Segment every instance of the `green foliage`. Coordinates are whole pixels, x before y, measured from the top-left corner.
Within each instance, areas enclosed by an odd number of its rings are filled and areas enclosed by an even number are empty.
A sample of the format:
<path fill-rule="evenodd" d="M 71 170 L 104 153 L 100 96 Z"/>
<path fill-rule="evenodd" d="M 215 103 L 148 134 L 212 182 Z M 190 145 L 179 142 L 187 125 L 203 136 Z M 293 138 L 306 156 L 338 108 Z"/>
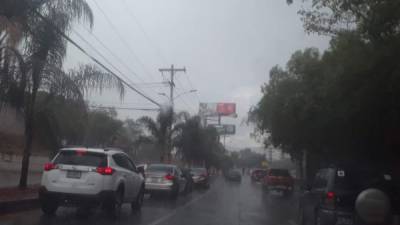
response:
<path fill-rule="evenodd" d="M 200 117 L 196 116 L 190 117 L 185 115 L 185 119 L 181 122 L 175 125 L 174 146 L 178 149 L 178 153 L 182 158 L 185 161 L 200 165 L 205 162 L 206 166 L 214 166 L 220 168 L 223 166 L 223 162 L 226 158 L 224 156 L 224 150 L 218 140 L 218 134 L 215 128 L 211 127 L 206 127 L 206 128 L 201 125 L 201 121 Z"/>
<path fill-rule="evenodd" d="M 172 109 L 168 109 L 160 112 L 155 121 L 152 117 L 145 116 L 138 119 L 138 123 L 142 124 L 150 134 L 150 138 L 156 145 L 160 150 L 160 161 L 163 162 L 166 157 L 165 156 L 169 157 L 171 152 L 169 140 L 172 134 L 171 126 L 174 122 L 176 117 Z"/>
<path fill-rule="evenodd" d="M 395 136 L 399 134 L 400 112 L 398 103 L 400 99 L 400 68 L 395 59 L 399 57 L 397 41 L 392 43 L 393 50 L 364 40 L 356 32 L 340 34 L 332 39 L 330 49 L 321 54 L 315 49 L 308 49 L 294 53 L 284 69 L 275 66 L 270 72 L 270 82 L 262 87 L 263 96 L 258 105 L 250 114 L 260 130 L 269 133 L 273 145 L 280 146 L 291 153 L 296 158 L 301 158 L 301 151 L 306 150 L 313 154 L 320 154 L 329 159 L 339 159 L 356 157 L 366 157 L 371 159 L 386 158 L 394 155 L 400 145 Z"/>

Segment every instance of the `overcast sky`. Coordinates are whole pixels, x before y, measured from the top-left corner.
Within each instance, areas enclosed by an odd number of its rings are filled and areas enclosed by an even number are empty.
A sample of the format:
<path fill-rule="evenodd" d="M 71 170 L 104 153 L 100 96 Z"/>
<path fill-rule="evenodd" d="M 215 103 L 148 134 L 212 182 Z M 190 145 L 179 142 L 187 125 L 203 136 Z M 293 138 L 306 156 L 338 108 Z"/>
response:
<path fill-rule="evenodd" d="M 157 69 L 168 67 L 173 64 L 177 67 L 186 67 L 187 73 L 177 73 L 176 95 L 195 88 L 197 93 L 186 94 L 176 99 L 176 110 L 188 110 L 192 114 L 197 113 L 199 102 L 237 102 L 238 119 L 224 118 L 222 123 L 237 124 L 237 134 L 226 139 L 226 146 L 231 149 L 262 146 L 248 136 L 252 128 L 242 123 L 250 107 L 256 104 L 261 97 L 260 86 L 268 80 L 269 69 L 276 64 L 284 65 L 295 50 L 311 47 L 326 48 L 329 40 L 325 37 L 306 35 L 297 12 L 301 5 L 287 5 L 285 0 L 87 0 L 93 9 L 95 20 L 93 31 L 89 33 L 86 26 L 77 24 L 70 36 L 94 56 L 118 73 L 115 69 L 100 56 L 99 52 L 114 66 L 126 76 L 126 80 L 137 85 L 144 93 L 160 103 L 165 103 L 167 99 L 157 93 L 168 93 L 168 88 L 161 84 L 147 84 L 164 81 Z M 128 89 L 122 103 L 114 92 L 105 92 L 102 96 L 94 95 L 87 98 L 94 104 L 101 104 L 107 106 L 155 108 L 153 104 Z M 91 61 L 71 45 L 68 51 L 66 63 L 67 69 Z M 120 118 L 137 118 L 143 115 L 155 116 L 155 113 L 149 112 L 119 110 Z M 107 46 L 108 50 L 101 45 Z"/>

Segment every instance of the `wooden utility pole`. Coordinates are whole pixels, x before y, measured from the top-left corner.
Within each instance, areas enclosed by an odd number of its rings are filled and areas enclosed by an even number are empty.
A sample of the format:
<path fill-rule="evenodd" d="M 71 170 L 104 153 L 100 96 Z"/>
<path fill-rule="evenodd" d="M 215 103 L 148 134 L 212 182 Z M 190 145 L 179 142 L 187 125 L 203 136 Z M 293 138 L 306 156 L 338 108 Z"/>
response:
<path fill-rule="evenodd" d="M 170 88 L 170 94 L 169 98 L 171 107 L 171 118 L 169 126 L 168 143 L 168 161 L 171 161 L 172 141 L 172 124 L 174 112 L 174 87 L 175 89 L 174 77 L 176 72 L 182 72 L 186 73 L 186 69 L 185 67 L 181 68 L 175 68 L 173 64 L 172 64 L 170 68 L 160 68 L 159 71 L 160 73 L 166 72 L 170 73 L 170 80 L 168 81 Z"/>

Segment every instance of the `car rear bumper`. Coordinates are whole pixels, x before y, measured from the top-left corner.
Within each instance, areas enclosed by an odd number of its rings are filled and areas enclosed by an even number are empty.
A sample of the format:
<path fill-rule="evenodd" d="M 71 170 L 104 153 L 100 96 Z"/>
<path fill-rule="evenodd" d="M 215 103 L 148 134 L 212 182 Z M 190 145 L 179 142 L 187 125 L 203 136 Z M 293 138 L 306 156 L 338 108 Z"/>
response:
<path fill-rule="evenodd" d="M 100 204 L 105 201 L 111 200 L 115 197 L 115 192 L 110 190 L 106 191 L 102 191 L 96 194 L 85 194 L 67 193 L 48 191 L 45 187 L 41 187 L 39 190 L 39 198 L 40 202 L 49 201 L 56 202 L 60 205 L 67 206 L 71 205 L 72 206 L 76 205 L 89 204 Z"/>
<path fill-rule="evenodd" d="M 145 191 L 148 192 L 160 191 L 161 192 L 169 192 L 173 190 L 173 184 L 171 183 L 166 184 L 158 183 L 146 183 L 145 186 Z"/>
<path fill-rule="evenodd" d="M 333 224 L 338 225 L 353 225 L 354 223 L 353 213 L 351 212 L 334 210 L 322 209 L 320 209 L 319 213 L 321 224 L 322 225 L 329 225 Z"/>

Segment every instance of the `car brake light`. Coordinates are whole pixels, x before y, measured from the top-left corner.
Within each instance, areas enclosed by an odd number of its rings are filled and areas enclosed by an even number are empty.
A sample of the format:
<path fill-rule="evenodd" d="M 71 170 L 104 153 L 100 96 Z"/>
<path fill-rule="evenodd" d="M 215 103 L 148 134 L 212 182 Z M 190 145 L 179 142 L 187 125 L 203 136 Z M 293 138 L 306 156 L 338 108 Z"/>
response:
<path fill-rule="evenodd" d="M 46 163 L 44 166 L 44 170 L 47 171 L 54 170 L 52 169 L 57 169 L 58 168 L 56 164 L 52 163 Z"/>
<path fill-rule="evenodd" d="M 325 207 L 330 209 L 334 209 L 335 207 L 336 200 L 336 196 L 335 192 L 330 192 L 332 191 L 328 192 L 327 193 L 325 199 Z"/>
<path fill-rule="evenodd" d="M 165 177 L 166 180 L 173 180 L 174 178 L 174 176 L 169 174 L 168 173 Z"/>
<path fill-rule="evenodd" d="M 112 175 L 114 173 L 114 169 L 111 167 L 98 167 L 96 170 L 99 174 L 104 175 Z"/>

